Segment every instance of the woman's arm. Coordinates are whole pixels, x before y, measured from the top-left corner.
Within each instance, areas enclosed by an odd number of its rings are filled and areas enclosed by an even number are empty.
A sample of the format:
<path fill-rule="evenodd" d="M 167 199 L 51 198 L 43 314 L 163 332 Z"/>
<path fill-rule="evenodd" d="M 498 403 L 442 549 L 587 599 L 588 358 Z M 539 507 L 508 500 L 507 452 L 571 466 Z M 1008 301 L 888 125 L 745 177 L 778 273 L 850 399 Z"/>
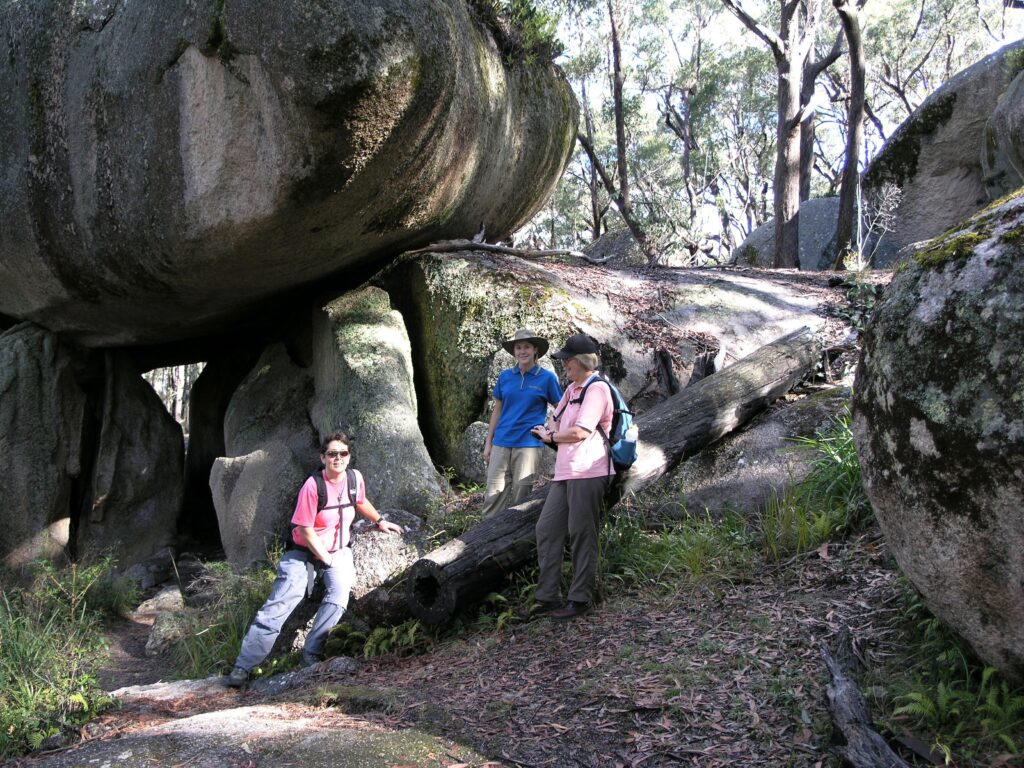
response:
<path fill-rule="evenodd" d="M 320 539 L 316 534 L 314 527 L 310 526 L 296 526 L 299 536 L 303 541 L 305 546 L 312 552 L 315 557 L 328 566 L 332 564 L 333 558 L 332 554 L 327 551 Z"/>
<path fill-rule="evenodd" d="M 484 447 L 483 456 L 485 465 L 489 465 L 490 457 L 492 450 L 492 443 L 494 434 L 502 409 L 502 400 L 495 400 L 495 404 L 489 421 L 487 434 Z"/>
<path fill-rule="evenodd" d="M 590 431 L 578 426 L 572 426 L 562 430 L 558 429 L 557 426 L 554 430 L 549 430 L 550 437 L 550 441 L 556 443 L 573 443 L 580 442 L 587 438 L 591 433 Z"/>
<path fill-rule="evenodd" d="M 399 526 L 383 519 L 369 500 L 364 500 L 355 505 L 356 510 L 367 519 L 376 524 L 379 530 L 391 533 L 402 533 L 403 529 Z"/>

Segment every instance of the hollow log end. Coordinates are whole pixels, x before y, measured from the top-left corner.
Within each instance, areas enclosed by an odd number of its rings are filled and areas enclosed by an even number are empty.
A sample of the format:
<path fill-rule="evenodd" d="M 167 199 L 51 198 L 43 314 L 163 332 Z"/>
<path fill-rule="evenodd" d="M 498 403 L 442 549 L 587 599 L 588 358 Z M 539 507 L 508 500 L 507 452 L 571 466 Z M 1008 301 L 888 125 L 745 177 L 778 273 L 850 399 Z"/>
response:
<path fill-rule="evenodd" d="M 440 565 L 429 560 L 421 559 L 412 565 L 407 573 L 407 602 L 411 614 L 428 625 L 437 625 L 449 621 L 454 614 L 456 607 L 456 593 L 447 586 Z"/>

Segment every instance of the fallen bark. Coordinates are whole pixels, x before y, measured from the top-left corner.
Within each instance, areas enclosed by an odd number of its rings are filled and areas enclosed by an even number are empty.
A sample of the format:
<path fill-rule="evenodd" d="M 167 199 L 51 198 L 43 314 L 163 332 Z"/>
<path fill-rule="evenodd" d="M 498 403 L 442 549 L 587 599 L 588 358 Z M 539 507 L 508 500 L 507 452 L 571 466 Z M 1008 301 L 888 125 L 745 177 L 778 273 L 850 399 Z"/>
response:
<path fill-rule="evenodd" d="M 908 764 L 893 751 L 874 727 L 866 701 L 854 682 L 847 676 L 841 664 L 832 657 L 826 646 L 822 643 L 821 654 L 824 662 L 833 678 L 826 688 L 827 703 L 835 725 L 845 741 L 843 745 L 838 746 L 833 749 L 855 768 L 911 768 Z"/>
<path fill-rule="evenodd" d="M 687 457 L 743 423 L 798 383 L 819 359 L 819 346 L 809 329 L 805 328 L 772 342 L 725 369 L 677 393 L 636 420 L 641 436 L 636 465 L 625 475 L 622 487 L 629 492 L 642 489 Z M 493 515 L 460 536 L 415 562 L 406 572 L 408 605 L 412 615 L 431 625 L 448 622 L 459 610 L 501 587 L 506 576 L 532 560 L 535 555 L 534 528 L 547 494 L 547 488 L 541 488 L 520 504 Z"/>

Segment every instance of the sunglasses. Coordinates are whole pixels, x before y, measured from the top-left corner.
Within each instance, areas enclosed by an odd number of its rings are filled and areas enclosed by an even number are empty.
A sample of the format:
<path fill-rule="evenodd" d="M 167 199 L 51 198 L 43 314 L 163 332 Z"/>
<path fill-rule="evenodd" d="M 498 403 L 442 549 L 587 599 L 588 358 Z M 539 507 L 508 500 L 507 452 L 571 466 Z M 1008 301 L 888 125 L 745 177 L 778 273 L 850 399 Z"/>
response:
<path fill-rule="evenodd" d="M 348 457 L 350 455 L 350 451 L 346 450 L 337 451 L 333 450 L 328 450 L 325 454 L 328 458 L 333 459 L 341 457 L 342 458 Z"/>

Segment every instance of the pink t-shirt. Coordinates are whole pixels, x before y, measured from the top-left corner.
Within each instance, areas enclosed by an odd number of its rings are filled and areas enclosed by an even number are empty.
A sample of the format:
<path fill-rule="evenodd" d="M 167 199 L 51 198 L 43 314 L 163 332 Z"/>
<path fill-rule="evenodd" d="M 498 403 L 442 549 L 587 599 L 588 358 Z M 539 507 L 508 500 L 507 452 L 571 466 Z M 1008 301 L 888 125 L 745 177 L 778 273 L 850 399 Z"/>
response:
<path fill-rule="evenodd" d="M 559 415 L 558 430 L 579 426 L 591 432 L 583 441 L 575 443 L 559 443 L 555 466 L 554 481 L 603 477 L 615 474 L 614 468 L 610 466 L 609 457 L 604 440 L 596 428 L 599 424 L 607 434 L 610 429 L 613 412 L 612 398 L 608 386 L 596 381 L 588 390 L 582 403 L 569 402 L 579 398 L 583 385 L 570 384 L 555 410 Z"/>
<path fill-rule="evenodd" d="M 327 489 L 327 507 L 317 513 L 318 496 L 315 477 L 309 476 L 299 492 L 296 507 L 291 520 L 292 525 L 305 527 L 312 526 L 329 553 L 347 545 L 351 536 L 351 527 L 355 514 L 355 510 L 350 502 L 348 490 L 347 472 L 343 472 L 338 482 L 331 482 L 327 477 L 325 472 L 321 470 Z M 365 502 L 365 487 L 362 475 L 358 470 L 354 470 L 356 481 L 356 504 Z M 296 528 L 292 530 L 293 541 L 297 544 L 305 545 Z"/>

